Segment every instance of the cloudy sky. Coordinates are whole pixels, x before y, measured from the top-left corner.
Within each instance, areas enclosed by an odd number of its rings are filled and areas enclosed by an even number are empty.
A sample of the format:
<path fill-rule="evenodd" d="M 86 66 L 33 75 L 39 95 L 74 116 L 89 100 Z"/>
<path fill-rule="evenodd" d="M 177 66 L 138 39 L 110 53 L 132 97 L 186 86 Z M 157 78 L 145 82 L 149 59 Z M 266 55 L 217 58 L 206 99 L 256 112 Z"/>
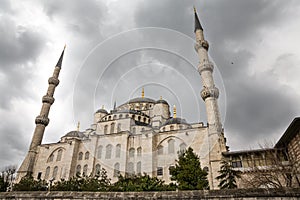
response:
<path fill-rule="evenodd" d="M 265 142 L 274 143 L 278 140 L 289 124 L 300 113 L 300 83 L 299 79 L 300 69 L 300 49 L 299 45 L 300 25 L 300 1 L 296 0 L 183 0 L 68 0 L 34 1 L 0 0 L 0 118 L 0 168 L 12 164 L 19 165 L 27 152 L 35 125 L 34 120 L 41 108 L 41 100 L 48 86 L 47 80 L 52 74 L 54 67 L 65 44 L 67 45 L 60 77 L 60 83 L 55 93 L 55 102 L 52 106 L 50 114 L 50 123 L 46 129 L 43 143 L 56 142 L 67 132 L 75 129 L 77 121 L 81 121 L 81 130 L 88 128 L 93 122 L 93 112 L 103 105 L 107 110 L 111 109 L 115 101 L 119 105 L 134 97 L 140 96 L 141 88 L 144 87 L 146 96 L 155 99 L 162 97 L 178 108 L 178 115 L 190 122 L 206 121 L 205 107 L 199 94 L 202 88 L 200 76 L 197 71 L 198 59 L 194 50 L 193 15 L 193 4 L 197 7 L 198 13 L 205 31 L 205 36 L 210 44 L 210 55 L 215 64 L 214 76 L 221 93 L 219 103 L 227 140 L 231 150 L 252 149 Z"/>

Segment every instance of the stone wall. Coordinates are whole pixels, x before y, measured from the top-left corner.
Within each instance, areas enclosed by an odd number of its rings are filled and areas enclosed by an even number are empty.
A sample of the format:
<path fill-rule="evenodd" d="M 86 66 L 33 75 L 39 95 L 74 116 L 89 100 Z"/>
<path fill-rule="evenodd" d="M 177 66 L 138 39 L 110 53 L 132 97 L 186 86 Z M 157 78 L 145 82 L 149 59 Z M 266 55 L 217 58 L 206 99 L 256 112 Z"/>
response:
<path fill-rule="evenodd" d="M 198 191 L 183 191 L 161 192 L 57 192 L 53 191 L 49 192 L 43 192 L 39 191 L 35 192 L 10 192 L 0 193 L 0 199 L 3 200 L 9 199 L 24 200 L 45 199 L 50 200 L 58 200 L 81 199 L 110 199 L 114 200 L 123 199 L 163 199 L 211 199 L 234 200 L 269 200 L 273 199 L 288 200 L 293 200 L 300 199 L 300 188 L 296 189 L 246 189 L 224 190 Z"/>

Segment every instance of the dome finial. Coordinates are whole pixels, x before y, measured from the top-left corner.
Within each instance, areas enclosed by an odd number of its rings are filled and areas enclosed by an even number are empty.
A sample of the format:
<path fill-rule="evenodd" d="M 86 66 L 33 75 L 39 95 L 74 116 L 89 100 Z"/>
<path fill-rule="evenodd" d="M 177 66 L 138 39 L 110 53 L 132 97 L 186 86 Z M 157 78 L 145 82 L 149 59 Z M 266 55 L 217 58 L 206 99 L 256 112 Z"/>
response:
<path fill-rule="evenodd" d="M 160 96 L 160 100 L 162 100 L 162 96 Z"/>
<path fill-rule="evenodd" d="M 142 96 L 140 97 L 144 98 L 145 97 L 144 86 L 142 89 Z"/>
<path fill-rule="evenodd" d="M 104 109 L 104 105 L 102 105 L 102 109 Z"/>
<path fill-rule="evenodd" d="M 80 121 L 78 121 L 77 126 L 77 132 L 79 132 L 80 126 Z"/>
<path fill-rule="evenodd" d="M 173 118 L 176 118 L 177 116 L 176 106 L 174 104 L 173 109 Z"/>

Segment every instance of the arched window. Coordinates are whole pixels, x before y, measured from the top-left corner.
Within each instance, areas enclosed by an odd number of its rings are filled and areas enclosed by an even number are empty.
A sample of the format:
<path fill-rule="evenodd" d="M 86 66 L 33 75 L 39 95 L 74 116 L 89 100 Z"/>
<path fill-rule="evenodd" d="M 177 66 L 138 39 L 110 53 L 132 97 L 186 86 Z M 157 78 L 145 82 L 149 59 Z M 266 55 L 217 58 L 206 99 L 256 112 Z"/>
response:
<path fill-rule="evenodd" d="M 104 128 L 104 134 L 107 134 L 108 129 L 108 125 L 105 125 Z"/>
<path fill-rule="evenodd" d="M 95 169 L 95 174 L 96 176 L 100 176 L 101 169 L 101 165 L 100 164 L 96 164 Z"/>
<path fill-rule="evenodd" d="M 106 146 L 106 151 L 105 158 L 107 159 L 111 159 L 112 149 L 112 145 L 110 144 Z"/>
<path fill-rule="evenodd" d="M 78 156 L 78 160 L 82 160 L 83 158 L 83 153 L 81 151 Z"/>
<path fill-rule="evenodd" d="M 88 150 L 85 154 L 85 160 L 88 160 L 89 158 L 89 154 Z"/>
<path fill-rule="evenodd" d="M 116 177 L 118 177 L 120 174 L 120 164 L 119 163 L 115 163 L 114 168 L 114 172 L 113 176 Z"/>
<path fill-rule="evenodd" d="M 175 142 L 175 140 L 171 139 L 168 141 L 168 152 L 169 154 L 173 154 L 175 151 L 175 146 L 174 148 L 175 144 L 174 146 Z"/>
<path fill-rule="evenodd" d="M 163 151 L 164 147 L 161 145 L 159 145 L 157 149 L 158 155 L 163 155 Z"/>
<path fill-rule="evenodd" d="M 133 175 L 134 173 L 134 166 L 133 162 L 129 162 L 128 165 L 127 171 L 128 175 Z"/>
<path fill-rule="evenodd" d="M 127 114 L 126 113 L 125 118 L 129 118 L 129 114 Z"/>
<path fill-rule="evenodd" d="M 174 126 L 172 124 L 170 127 L 170 131 L 173 131 L 174 130 Z"/>
<path fill-rule="evenodd" d="M 162 130 L 164 133 L 166 129 L 164 126 Z"/>
<path fill-rule="evenodd" d="M 181 154 L 185 152 L 186 148 L 186 144 L 182 143 L 180 145 L 180 152 Z"/>
<path fill-rule="evenodd" d="M 88 166 L 89 165 L 84 165 L 83 170 L 83 176 L 87 176 Z"/>
<path fill-rule="evenodd" d="M 50 166 L 49 166 L 46 168 L 45 175 L 44 179 L 47 180 L 49 178 L 50 172 Z"/>
<path fill-rule="evenodd" d="M 52 153 L 49 157 L 47 161 L 48 162 L 52 162 L 54 159 L 54 154 Z"/>
<path fill-rule="evenodd" d="M 115 123 L 113 123 L 115 122 L 111 123 L 110 133 L 114 133 Z"/>
<path fill-rule="evenodd" d="M 98 148 L 97 153 L 97 158 L 100 159 L 101 159 L 102 155 L 103 146 L 101 144 Z"/>
<path fill-rule="evenodd" d="M 143 148 L 139 147 L 137 149 L 137 157 L 141 157 L 142 153 L 142 149 Z"/>
<path fill-rule="evenodd" d="M 113 118 L 114 120 L 118 118 L 117 117 L 116 115 L 113 115 Z"/>
<path fill-rule="evenodd" d="M 117 144 L 116 147 L 116 158 L 120 158 L 121 150 L 121 144 Z"/>
<path fill-rule="evenodd" d="M 76 175 L 80 175 L 81 173 L 81 165 L 77 165 L 76 170 Z"/>
<path fill-rule="evenodd" d="M 138 121 L 141 121 L 141 116 L 138 116 Z"/>
<path fill-rule="evenodd" d="M 56 161 L 61 161 L 63 151 L 64 150 L 60 149 L 59 148 L 57 156 Z"/>
<path fill-rule="evenodd" d="M 53 170 L 53 174 L 52 177 L 55 181 L 58 171 L 58 167 L 56 165 Z"/>
<path fill-rule="evenodd" d="M 122 124 L 118 123 L 117 128 L 117 132 L 121 132 L 121 125 Z"/>
<path fill-rule="evenodd" d="M 120 120 L 123 116 L 121 113 L 119 116 Z"/>
<path fill-rule="evenodd" d="M 129 151 L 129 157 L 132 158 L 133 158 L 135 153 L 135 149 L 134 148 L 130 148 Z"/>
<path fill-rule="evenodd" d="M 132 129 L 132 133 L 135 134 L 136 132 L 136 128 L 134 126 Z"/>
<path fill-rule="evenodd" d="M 136 170 L 138 175 L 141 175 L 141 162 L 138 162 L 137 165 Z"/>

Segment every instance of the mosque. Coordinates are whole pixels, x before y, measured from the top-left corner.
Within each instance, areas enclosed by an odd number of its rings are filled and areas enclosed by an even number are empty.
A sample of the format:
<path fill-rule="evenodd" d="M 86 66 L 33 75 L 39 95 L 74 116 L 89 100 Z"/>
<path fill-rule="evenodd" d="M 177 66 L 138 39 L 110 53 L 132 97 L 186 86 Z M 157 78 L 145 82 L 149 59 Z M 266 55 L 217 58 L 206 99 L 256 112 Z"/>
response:
<path fill-rule="evenodd" d="M 198 71 L 202 81 L 203 88 L 200 94 L 205 104 L 207 117 L 207 122 L 190 123 L 176 115 L 176 107 L 170 107 L 169 103 L 163 99 L 153 99 L 145 97 L 144 90 L 140 96 L 113 108 L 109 111 L 102 108 L 95 111 L 93 125 L 84 131 L 77 130 L 69 132 L 62 136 L 58 143 L 41 144 L 46 126 L 50 123 L 48 116 L 51 106 L 54 102 L 54 92 L 59 83 L 59 74 L 61 69 L 65 48 L 63 51 L 54 69 L 53 75 L 48 80 L 49 86 L 46 94 L 42 99 L 42 107 L 40 113 L 35 120 L 36 125 L 28 152 L 18 171 L 17 182 L 28 173 L 37 179 L 54 180 L 67 179 L 77 174 L 86 175 L 96 175 L 104 168 L 112 182 L 117 181 L 118 175 L 147 173 L 151 176 L 155 176 L 163 180 L 167 183 L 171 182 L 169 170 L 174 166 L 179 153 L 189 147 L 193 148 L 195 153 L 200 157 L 201 167 L 208 172 L 209 185 L 211 189 L 217 189 L 219 183 L 216 179 L 223 157 L 233 159 L 236 167 L 242 167 L 242 156 L 244 152 L 229 152 L 224 135 L 224 131 L 221 121 L 218 103 L 219 91 L 215 84 L 213 76 L 214 66 L 208 55 L 209 44 L 205 39 L 202 27 L 195 9 L 195 35 L 196 39 L 195 50 L 199 57 Z M 292 128 L 284 134 L 278 145 L 283 145 L 286 149 L 291 142 L 295 145 L 291 148 L 297 150 L 294 156 L 300 159 L 299 141 L 300 119 L 296 118 Z"/>

